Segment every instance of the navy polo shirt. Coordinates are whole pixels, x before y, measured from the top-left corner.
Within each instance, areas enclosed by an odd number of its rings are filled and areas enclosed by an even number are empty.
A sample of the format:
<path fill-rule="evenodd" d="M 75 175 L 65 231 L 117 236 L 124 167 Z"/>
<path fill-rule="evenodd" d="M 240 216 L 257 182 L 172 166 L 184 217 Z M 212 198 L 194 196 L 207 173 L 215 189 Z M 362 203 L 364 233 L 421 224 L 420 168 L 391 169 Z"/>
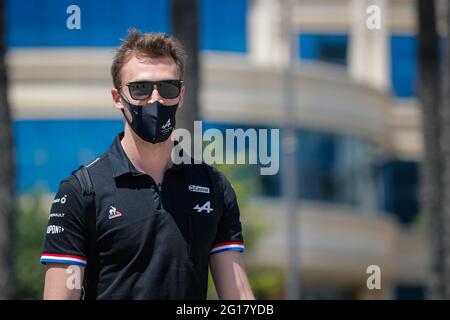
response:
<path fill-rule="evenodd" d="M 120 133 L 106 152 L 87 167 L 95 189 L 96 231 L 99 267 L 97 299 L 205 299 L 207 294 L 208 262 L 210 255 L 230 250 L 243 252 L 244 248 L 239 209 L 234 190 L 223 174 L 213 168 L 208 176 L 203 164 L 188 164 L 174 165 L 166 170 L 162 184 L 158 186 L 150 176 L 136 170 L 126 155 L 120 143 L 124 133 Z M 71 175 L 61 182 L 52 204 L 41 262 L 61 263 L 83 266 L 89 265 L 87 258 L 88 243 L 87 214 L 84 205 L 81 187 L 75 177 Z M 215 179 L 218 187 L 214 188 L 211 179 Z"/>

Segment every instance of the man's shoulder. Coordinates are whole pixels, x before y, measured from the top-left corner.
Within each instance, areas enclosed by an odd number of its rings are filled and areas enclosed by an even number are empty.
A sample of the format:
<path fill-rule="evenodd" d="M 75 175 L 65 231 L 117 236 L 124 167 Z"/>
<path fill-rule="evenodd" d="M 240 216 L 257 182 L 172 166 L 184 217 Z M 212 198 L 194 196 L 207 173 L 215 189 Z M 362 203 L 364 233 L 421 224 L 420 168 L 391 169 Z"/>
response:
<path fill-rule="evenodd" d="M 91 170 L 94 170 L 100 168 L 105 163 L 103 162 L 107 159 L 107 155 L 108 154 L 104 153 L 93 160 L 83 165 L 72 171 L 72 173 L 61 180 L 60 185 L 60 189 L 67 189 L 70 191 L 81 194 L 82 193 L 82 189 L 80 184 L 78 180 L 75 176 L 75 172 L 80 171 L 82 166 L 87 167 L 89 174 Z"/>
<path fill-rule="evenodd" d="M 218 169 L 215 167 L 211 165 L 207 164 L 204 161 L 202 164 L 205 168 L 215 179 L 220 180 L 226 179 L 225 175 Z"/>
<path fill-rule="evenodd" d="M 82 167 L 85 167 L 89 173 L 93 172 L 95 170 L 103 169 L 103 168 L 110 163 L 106 162 L 108 161 L 108 154 L 109 153 L 105 152 L 89 162 L 82 165 L 77 168 L 76 170 L 72 171 L 71 175 L 73 176 L 76 171 L 81 170 Z"/>
<path fill-rule="evenodd" d="M 105 165 L 108 158 L 108 152 L 106 152 L 95 158 L 95 159 L 84 165 L 88 170 L 94 170 L 99 168 Z"/>
<path fill-rule="evenodd" d="M 197 170 L 201 170 L 206 171 L 206 172 L 209 176 L 209 178 L 213 180 L 218 186 L 223 193 L 226 190 L 231 187 L 231 185 L 228 179 L 224 173 L 219 169 L 215 167 L 204 162 L 200 163 L 202 164 L 197 164 L 195 165 L 197 169 Z"/>

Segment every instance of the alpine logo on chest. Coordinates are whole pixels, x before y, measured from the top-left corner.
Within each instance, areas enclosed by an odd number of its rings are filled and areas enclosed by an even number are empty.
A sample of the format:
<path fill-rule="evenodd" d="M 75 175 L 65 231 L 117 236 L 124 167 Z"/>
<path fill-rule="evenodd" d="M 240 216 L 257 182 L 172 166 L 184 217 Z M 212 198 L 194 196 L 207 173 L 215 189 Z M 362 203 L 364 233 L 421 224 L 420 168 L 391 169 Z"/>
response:
<path fill-rule="evenodd" d="M 211 208 L 211 204 L 210 201 L 208 201 L 201 206 L 199 205 L 201 204 L 197 204 L 193 209 L 197 210 L 198 213 L 202 213 L 204 211 L 209 214 L 209 213 L 213 211 L 213 208 Z"/>

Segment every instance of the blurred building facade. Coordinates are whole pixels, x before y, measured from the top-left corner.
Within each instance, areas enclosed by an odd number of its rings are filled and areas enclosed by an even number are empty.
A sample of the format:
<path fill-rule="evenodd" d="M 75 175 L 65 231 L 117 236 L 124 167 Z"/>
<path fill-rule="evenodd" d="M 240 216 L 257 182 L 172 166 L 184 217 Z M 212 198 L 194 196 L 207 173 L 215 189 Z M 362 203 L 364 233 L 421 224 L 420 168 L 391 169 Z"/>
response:
<path fill-rule="evenodd" d="M 415 8 L 413 0 L 298 0 L 293 10 L 294 31 L 298 38 L 298 59 L 294 69 L 295 112 L 298 134 L 298 199 L 300 259 L 303 298 L 423 298 L 428 266 L 427 252 L 419 208 L 418 168 L 422 150 L 420 118 L 415 92 L 416 70 Z M 168 0 L 134 1 L 132 7 L 125 0 L 117 0 L 112 7 L 108 1 L 29 1 L 25 7 L 11 0 L 8 4 L 8 23 L 10 99 L 15 117 L 18 180 L 17 187 L 20 193 L 38 189 L 54 192 L 61 180 L 80 164 L 88 162 L 105 150 L 122 127 L 121 114 L 113 107 L 110 92 L 112 85 L 109 73 L 113 50 L 131 25 L 146 31 L 170 31 Z M 201 29 L 201 116 L 211 128 L 280 128 L 283 119 L 282 72 L 287 48 L 281 36 L 282 15 L 280 2 L 272 0 L 236 0 L 222 1 L 200 0 Z M 250 266 L 286 267 L 287 254 L 283 204 L 280 191 L 281 182 L 280 174 L 273 176 L 257 176 L 262 191 L 251 200 L 262 220 L 271 227 L 248 253 L 246 260 Z M 381 9 L 382 27 L 379 31 L 366 28 L 367 7 L 374 4 Z M 81 8 L 81 30 L 68 30 L 66 7 L 75 3 Z M 366 268 L 374 264 L 381 268 L 382 290 L 368 290 Z"/>

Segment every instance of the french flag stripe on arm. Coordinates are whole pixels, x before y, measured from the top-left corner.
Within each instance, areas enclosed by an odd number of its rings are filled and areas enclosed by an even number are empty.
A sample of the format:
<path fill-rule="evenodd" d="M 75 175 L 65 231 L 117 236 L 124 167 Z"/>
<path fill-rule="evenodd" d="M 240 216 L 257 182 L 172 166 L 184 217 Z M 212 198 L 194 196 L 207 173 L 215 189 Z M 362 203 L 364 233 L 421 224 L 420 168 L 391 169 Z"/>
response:
<path fill-rule="evenodd" d="M 212 249 L 210 252 L 211 255 L 214 254 L 225 251 L 236 251 L 243 252 L 245 249 L 244 243 L 242 242 L 224 242 L 226 243 L 221 243 L 213 245 Z"/>
<path fill-rule="evenodd" d="M 86 258 L 78 256 L 61 254 L 55 254 L 45 253 L 41 255 L 41 257 L 40 262 L 44 264 L 49 263 L 63 263 L 77 265 L 82 266 L 86 266 L 87 262 Z"/>

